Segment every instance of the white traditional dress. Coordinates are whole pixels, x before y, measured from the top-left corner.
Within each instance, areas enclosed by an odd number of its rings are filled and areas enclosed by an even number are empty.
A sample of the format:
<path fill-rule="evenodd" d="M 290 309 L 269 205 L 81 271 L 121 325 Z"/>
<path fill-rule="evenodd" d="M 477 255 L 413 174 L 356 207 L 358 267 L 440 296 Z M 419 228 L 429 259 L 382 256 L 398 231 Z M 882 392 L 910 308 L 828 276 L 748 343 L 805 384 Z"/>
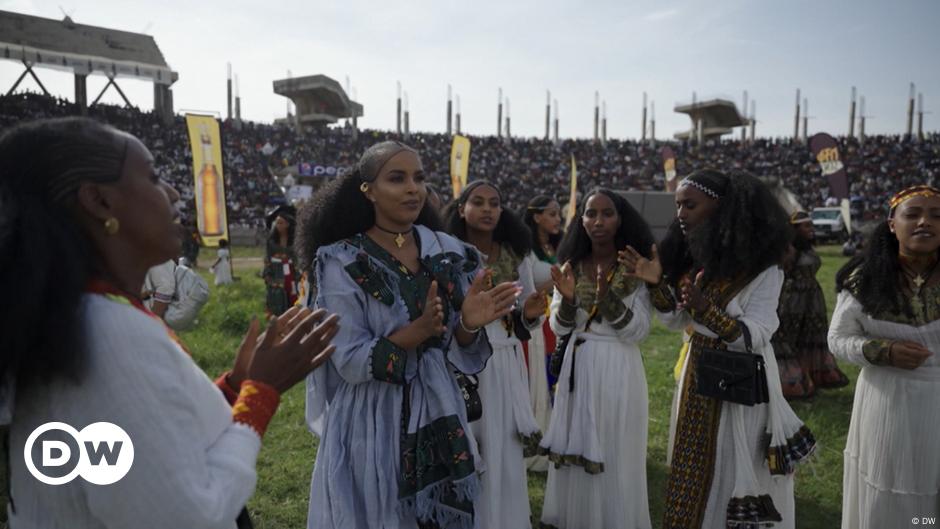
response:
<path fill-rule="evenodd" d="M 830 350 L 839 358 L 863 366 L 857 381 L 851 422 L 844 454 L 842 529 L 870 529 L 912 527 L 911 518 L 940 517 L 940 356 L 940 286 L 926 286 L 919 300 L 904 296 L 898 301 L 911 310 L 911 315 L 886 312 L 873 315 L 866 313 L 856 296 L 857 275 L 853 275 L 839 294 L 828 337 Z M 935 354 L 913 371 L 887 366 L 887 349 L 891 341 L 901 340 L 919 343 Z"/>
<path fill-rule="evenodd" d="M 523 456 L 536 453 L 541 432 L 533 414 L 529 396 L 528 374 L 520 335 L 528 334 L 530 330 L 540 330 L 542 318 L 527 323 L 521 315 L 523 301 L 534 291 L 532 271 L 533 254 L 520 259 L 504 244 L 495 263 L 489 267 L 493 269 L 493 283 L 498 284 L 505 281 L 518 281 L 524 289 L 518 299 L 519 310 L 513 316 L 492 322 L 485 327 L 485 332 L 493 351 L 493 355 L 479 376 L 479 392 L 483 408 L 482 418 L 470 424 L 486 468 L 481 477 L 481 494 L 476 509 L 476 525 L 477 529 L 512 528 L 527 529 L 530 525 L 530 513 L 526 468 Z"/>
<path fill-rule="evenodd" d="M 550 424 L 541 445 L 551 462 L 541 519 L 542 526 L 563 529 L 647 529 L 651 526 L 647 494 L 646 465 L 648 415 L 648 392 L 639 344 L 648 335 L 651 315 L 649 298 L 645 287 L 632 280 L 615 279 L 604 299 L 595 306 L 594 283 L 579 278 L 577 282 L 578 307 L 568 306 L 556 290 L 552 301 L 550 323 L 559 339 L 573 331 L 567 345 L 556 388 L 556 396 Z"/>
<path fill-rule="evenodd" d="M 702 314 L 676 310 L 675 295 L 670 287 L 660 286 L 651 290 L 651 299 L 664 323 L 676 330 L 692 325 L 694 332 L 677 389 L 679 396 L 673 419 L 675 423 L 663 528 L 674 529 L 755 528 L 772 524 L 774 528 L 793 529 L 795 525 L 792 473 L 796 465 L 815 449 L 815 439 L 793 412 L 783 397 L 777 366 L 770 340 L 778 326 L 777 305 L 784 277 L 782 269 L 774 265 L 748 281 L 715 281 L 703 288 L 704 295 L 712 301 L 712 309 Z M 739 323 L 747 326 L 752 339 L 753 353 L 764 357 L 769 397 L 769 403 L 747 406 L 702 396 L 696 392 L 697 376 L 695 367 L 703 347 L 745 351 L 744 338 Z"/>
<path fill-rule="evenodd" d="M 531 338 L 528 343 L 528 359 L 529 393 L 535 419 L 541 431 L 547 431 L 552 411 L 552 402 L 549 390 L 549 380 L 547 372 L 547 356 L 553 352 L 548 349 L 548 345 L 554 345 L 554 335 L 546 318 L 541 328 L 531 330 Z M 536 288 L 552 281 L 551 274 L 551 262 L 535 259 L 533 263 L 533 282 Z M 527 468 L 532 471 L 539 472 L 547 472 L 549 464 L 547 456 L 543 455 L 535 455 L 526 459 Z"/>
<path fill-rule="evenodd" d="M 237 516 L 254 491 L 257 478 L 255 467 L 262 440 L 253 429 L 232 419 L 232 408 L 218 388 L 170 336 L 165 325 L 119 296 L 85 293 L 78 308 L 85 341 L 85 369 L 79 382 L 61 380 L 51 384 L 37 384 L 17 390 L 9 441 L 11 492 L 10 525 L 22 529 L 90 529 L 142 527 L 235 529 Z M 94 485 L 79 477 L 64 485 L 43 485 L 27 468 L 23 457 L 26 440 L 37 427 L 50 422 L 63 422 L 78 430 L 99 422 L 111 422 L 124 430 L 133 442 L 134 460 L 127 475 L 112 485 Z M 78 446 L 73 444 L 73 455 L 77 458 Z"/>
<path fill-rule="evenodd" d="M 213 270 L 215 277 L 214 283 L 216 286 L 226 284 L 231 284 L 233 281 L 231 273 L 230 252 L 228 248 L 220 248 L 217 252 L 218 260 Z"/>

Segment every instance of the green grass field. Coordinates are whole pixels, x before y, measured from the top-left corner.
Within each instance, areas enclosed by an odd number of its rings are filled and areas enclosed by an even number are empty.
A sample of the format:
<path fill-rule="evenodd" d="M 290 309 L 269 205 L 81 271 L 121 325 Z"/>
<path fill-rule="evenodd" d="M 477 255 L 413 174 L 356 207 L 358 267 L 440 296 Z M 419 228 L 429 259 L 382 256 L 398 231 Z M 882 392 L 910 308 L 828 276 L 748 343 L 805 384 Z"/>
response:
<path fill-rule="evenodd" d="M 266 434 L 258 465 L 258 488 L 249 506 L 256 528 L 305 528 L 310 478 L 316 452 L 316 439 L 307 431 L 304 421 L 304 392 L 302 384 L 283 395 L 279 411 Z M 853 382 L 845 388 L 824 392 L 811 401 L 794 403 L 793 408 L 815 433 L 818 443 L 815 460 L 799 469 L 796 477 L 797 527 L 803 529 L 829 529 L 840 525 L 842 478 L 842 453 L 849 424 L 857 367 L 843 364 L 843 369 Z M 197 329 L 181 334 L 200 366 L 213 377 L 230 367 L 237 347 L 252 315 L 264 315 L 264 287 L 253 259 L 263 255 L 263 249 L 234 249 L 235 258 L 249 258 L 248 266 L 235 266 L 240 280 L 223 288 L 212 287 L 212 298 L 204 310 Z M 650 395 L 648 456 L 647 460 L 650 508 L 654 527 L 659 528 L 662 516 L 666 474 L 665 463 L 668 440 L 669 410 L 675 385 L 672 372 L 680 344 L 680 336 L 656 322 L 650 335 L 642 345 Z M 825 291 L 830 314 L 835 305 L 834 274 L 845 261 L 837 247 L 821 247 L 823 265 L 818 277 Z M 530 473 L 529 480 L 531 507 L 536 519 L 541 512 L 545 481 L 545 475 Z M 214 252 L 203 251 L 199 264 L 205 268 L 214 261 Z M 200 271 L 208 277 L 204 268 Z"/>

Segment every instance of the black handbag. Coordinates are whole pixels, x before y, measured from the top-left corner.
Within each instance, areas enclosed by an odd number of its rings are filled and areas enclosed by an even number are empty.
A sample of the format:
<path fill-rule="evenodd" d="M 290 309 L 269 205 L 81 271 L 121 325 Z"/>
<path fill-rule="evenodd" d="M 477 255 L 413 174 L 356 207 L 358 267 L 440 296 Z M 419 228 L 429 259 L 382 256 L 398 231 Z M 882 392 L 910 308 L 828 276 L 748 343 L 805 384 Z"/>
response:
<path fill-rule="evenodd" d="M 702 349 L 696 365 L 697 393 L 703 396 L 750 406 L 757 404 L 768 402 L 769 398 L 764 357 L 753 353 L 751 336 L 747 326 L 739 322 L 747 352 L 738 352 L 706 347 Z"/>
<path fill-rule="evenodd" d="M 480 419 L 483 413 L 483 408 L 478 389 L 478 379 L 474 376 L 457 372 L 455 376 L 463 398 L 466 408 L 468 422 L 473 422 Z"/>

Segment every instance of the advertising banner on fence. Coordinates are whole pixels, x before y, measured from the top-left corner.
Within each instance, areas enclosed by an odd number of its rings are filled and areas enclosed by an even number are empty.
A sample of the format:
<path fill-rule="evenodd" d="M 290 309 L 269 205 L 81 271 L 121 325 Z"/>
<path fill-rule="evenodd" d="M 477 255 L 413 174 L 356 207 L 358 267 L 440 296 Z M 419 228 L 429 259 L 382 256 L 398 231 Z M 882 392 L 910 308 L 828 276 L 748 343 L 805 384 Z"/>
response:
<path fill-rule="evenodd" d="M 840 199 L 843 220 L 849 232 L 852 232 L 848 182 L 844 164 L 841 160 L 837 142 L 831 135 L 824 133 L 819 133 L 810 138 L 809 145 L 815 159 L 819 162 L 823 176 L 828 179 L 830 190 L 830 196 Z"/>
<path fill-rule="evenodd" d="M 451 156 L 450 161 L 450 169 L 453 194 L 455 200 L 466 185 L 468 177 L 469 163 L 471 144 L 469 138 L 459 135 L 455 135 L 453 139 Z"/>
<path fill-rule="evenodd" d="M 186 121 L 192 152 L 194 179 L 194 191 L 196 207 L 197 226 L 204 244 L 210 247 L 217 246 L 220 239 L 228 239 L 225 194 L 225 186 L 222 159 L 220 127 L 216 117 L 203 115 L 187 114 Z"/>

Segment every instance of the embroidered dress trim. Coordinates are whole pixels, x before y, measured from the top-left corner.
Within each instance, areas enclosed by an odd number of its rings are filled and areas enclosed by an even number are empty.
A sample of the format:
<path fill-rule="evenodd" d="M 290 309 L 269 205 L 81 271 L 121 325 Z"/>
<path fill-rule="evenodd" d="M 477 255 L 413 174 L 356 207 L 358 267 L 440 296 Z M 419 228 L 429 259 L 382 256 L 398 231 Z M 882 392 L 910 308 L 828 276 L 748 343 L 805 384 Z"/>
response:
<path fill-rule="evenodd" d="M 375 380 L 387 382 L 395 384 L 404 384 L 407 355 L 406 351 L 385 337 L 380 337 L 371 351 L 371 372 L 372 376 Z"/>
<path fill-rule="evenodd" d="M 233 421 L 248 426 L 263 438 L 267 427 L 278 407 L 281 395 L 272 387 L 262 382 L 247 380 L 241 384 L 239 395 L 232 407 Z"/>
<path fill-rule="evenodd" d="M 767 461 L 771 474 L 780 475 L 788 475 L 795 471 L 796 466 L 812 455 L 816 447 L 816 439 L 809 429 L 804 425 L 791 437 L 786 440 L 786 446 L 767 446 Z"/>
<path fill-rule="evenodd" d="M 676 310 L 677 303 L 672 291 L 663 279 L 659 284 L 653 285 L 649 284 L 647 285 L 652 304 L 657 311 L 662 312 L 671 312 Z"/>
<path fill-rule="evenodd" d="M 692 311 L 692 316 L 694 320 L 707 327 L 726 342 L 733 342 L 743 334 L 738 321 L 728 315 L 714 303 L 710 303 L 708 308 L 704 312 Z"/>
<path fill-rule="evenodd" d="M 523 446 L 523 457 L 527 458 L 536 456 L 541 454 L 541 449 L 539 445 L 542 439 L 542 433 L 538 431 L 527 435 L 520 433 L 519 432 L 518 437 Z"/>
<path fill-rule="evenodd" d="M 763 527 L 773 526 L 775 522 L 781 522 L 782 518 L 773 503 L 772 499 L 768 494 L 758 496 L 747 496 L 740 498 L 733 498 L 729 501 L 726 528 L 731 529 L 757 529 Z"/>
<path fill-rule="evenodd" d="M 554 464 L 556 469 L 565 466 L 579 466 L 583 468 L 585 472 L 592 475 L 599 474 L 604 472 L 604 463 L 592 461 L 580 455 L 565 454 L 561 454 L 542 448 L 539 455 L 546 455 L 550 461 Z"/>
<path fill-rule="evenodd" d="M 885 366 L 890 364 L 890 351 L 891 341 L 875 339 L 866 341 L 862 348 L 863 355 L 871 364 Z"/>
<path fill-rule="evenodd" d="M 721 401 L 699 395 L 697 391 L 697 369 L 687 368 L 683 382 L 677 421 L 671 468 L 668 477 L 663 528 L 697 528 L 701 526 L 713 478 L 716 458 L 716 443 L 721 414 Z M 697 333 L 692 336 L 688 355 L 687 366 L 696 366 L 703 347 L 726 348 L 724 340 L 709 338 Z"/>

